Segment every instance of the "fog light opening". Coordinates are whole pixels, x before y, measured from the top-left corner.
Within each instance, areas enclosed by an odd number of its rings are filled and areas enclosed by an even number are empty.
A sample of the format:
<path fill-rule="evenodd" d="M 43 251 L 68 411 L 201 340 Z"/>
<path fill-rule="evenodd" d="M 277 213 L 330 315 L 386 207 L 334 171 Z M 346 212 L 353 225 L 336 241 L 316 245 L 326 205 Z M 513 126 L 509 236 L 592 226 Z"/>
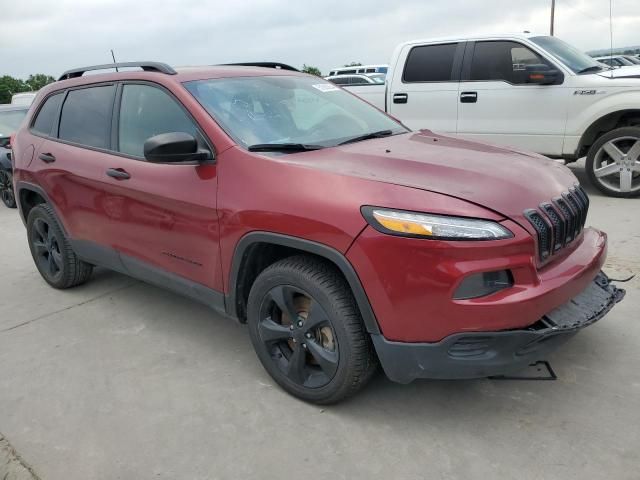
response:
<path fill-rule="evenodd" d="M 490 295 L 502 290 L 513 286 L 513 277 L 510 270 L 503 270 L 499 271 L 475 273 L 468 276 L 463 280 L 456 290 L 453 297 L 454 300 L 462 300 L 482 297 Z"/>

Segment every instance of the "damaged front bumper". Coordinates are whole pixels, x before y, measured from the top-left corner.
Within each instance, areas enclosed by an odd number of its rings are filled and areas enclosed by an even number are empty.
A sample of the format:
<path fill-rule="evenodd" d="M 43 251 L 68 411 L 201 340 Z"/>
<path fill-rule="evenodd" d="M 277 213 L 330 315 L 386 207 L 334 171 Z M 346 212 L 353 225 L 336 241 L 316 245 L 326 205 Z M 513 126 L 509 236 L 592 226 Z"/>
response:
<path fill-rule="evenodd" d="M 509 374 L 524 368 L 559 346 L 580 330 L 605 316 L 615 304 L 623 299 L 625 291 L 614 286 L 604 273 L 600 272 L 589 286 L 573 299 L 545 315 L 537 322 L 525 329 L 490 332 L 469 332 L 453 334 L 436 343 L 409 343 L 388 341 L 381 335 L 372 335 L 373 343 L 386 375 L 392 380 L 401 383 L 408 383 L 417 378 L 446 379 L 469 379 Z"/>

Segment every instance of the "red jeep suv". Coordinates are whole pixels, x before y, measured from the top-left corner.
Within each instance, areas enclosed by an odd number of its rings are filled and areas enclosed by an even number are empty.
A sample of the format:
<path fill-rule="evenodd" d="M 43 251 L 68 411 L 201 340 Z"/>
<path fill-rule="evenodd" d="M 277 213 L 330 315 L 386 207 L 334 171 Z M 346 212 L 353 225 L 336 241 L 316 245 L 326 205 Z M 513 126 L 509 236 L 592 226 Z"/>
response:
<path fill-rule="evenodd" d="M 60 290 L 87 282 L 94 266 L 106 267 L 200 300 L 218 312 L 247 324 L 256 354 L 272 378 L 288 392 L 313 403 L 334 403 L 359 390 L 372 376 L 380 362 L 389 379 L 406 384 L 416 378 L 476 378 L 510 373 L 526 366 L 606 314 L 623 295 L 600 270 L 606 255 L 606 234 L 584 226 L 590 200 L 567 168 L 540 156 L 421 131 L 413 133 L 396 120 L 335 85 L 282 64 L 232 65 L 177 69 L 152 61 L 74 69 L 40 91 L 14 141 L 14 187 L 35 265 L 46 282 Z M 89 75 L 84 72 L 116 66 L 141 68 Z"/>

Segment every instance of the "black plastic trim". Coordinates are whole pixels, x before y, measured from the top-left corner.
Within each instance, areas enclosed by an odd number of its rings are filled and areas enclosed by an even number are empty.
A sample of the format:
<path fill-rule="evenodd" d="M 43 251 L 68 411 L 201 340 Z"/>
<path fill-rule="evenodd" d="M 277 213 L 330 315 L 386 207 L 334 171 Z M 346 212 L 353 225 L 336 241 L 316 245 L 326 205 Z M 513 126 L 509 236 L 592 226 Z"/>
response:
<path fill-rule="evenodd" d="M 276 62 L 242 62 L 240 63 L 233 63 L 223 64 L 220 66 L 248 66 L 255 67 L 270 68 L 298 72 L 301 71 L 287 64 Z"/>
<path fill-rule="evenodd" d="M 355 270 L 343 254 L 331 247 L 305 239 L 271 232 L 257 231 L 248 233 L 240 239 L 235 248 L 229 279 L 229 293 L 226 300 L 227 314 L 233 317 L 239 317 L 236 294 L 238 277 L 248 248 L 252 245 L 258 243 L 265 243 L 290 247 L 322 257 L 335 264 L 345 277 L 354 295 L 367 330 L 369 333 L 376 334 L 380 333 L 376 318 L 365 291 Z"/>
<path fill-rule="evenodd" d="M 24 181 L 18 181 L 16 184 L 16 189 L 15 196 L 20 215 L 25 226 L 27 220 L 22 209 L 21 200 L 21 192 L 25 190 L 31 191 L 40 195 L 52 209 L 58 221 L 60 227 L 65 235 L 68 236 L 64 225 L 61 221 L 61 217 L 57 211 L 56 204 L 52 202 L 49 196 L 40 186 Z"/>
<path fill-rule="evenodd" d="M 619 302 L 624 298 L 625 292 L 612 285 L 602 271 L 581 294 L 545 315 L 538 321 L 524 329 L 482 332 L 467 332 L 455 333 L 435 343 L 411 343 L 390 341 L 381 335 L 371 335 L 379 360 L 388 378 L 399 383 L 409 383 L 418 378 L 443 379 L 463 379 L 482 378 L 516 372 L 537 361 L 572 337 L 577 332 L 601 319 Z"/>
<path fill-rule="evenodd" d="M 136 61 L 134 62 L 128 62 L 105 64 L 82 67 L 65 71 L 58 79 L 58 81 L 74 78 L 81 77 L 85 72 L 99 70 L 104 70 L 118 68 L 125 68 L 138 67 L 145 71 L 156 72 L 171 75 L 178 74 L 172 67 L 164 63 L 151 61 Z"/>
<path fill-rule="evenodd" d="M 70 239 L 70 243 L 75 253 L 83 260 L 94 265 L 98 265 L 132 277 L 144 282 L 172 291 L 178 294 L 200 302 L 210 307 L 220 314 L 226 316 L 225 303 L 225 298 L 223 293 L 210 288 L 149 264 L 134 257 L 122 254 L 115 249 L 88 241 Z"/>

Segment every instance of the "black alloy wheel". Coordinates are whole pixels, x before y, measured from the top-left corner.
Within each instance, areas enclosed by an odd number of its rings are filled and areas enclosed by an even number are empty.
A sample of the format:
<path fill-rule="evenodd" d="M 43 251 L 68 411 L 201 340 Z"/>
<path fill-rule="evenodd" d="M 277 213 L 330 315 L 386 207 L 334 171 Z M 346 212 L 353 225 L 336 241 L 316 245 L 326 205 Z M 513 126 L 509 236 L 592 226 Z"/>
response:
<path fill-rule="evenodd" d="M 56 282 L 62 274 L 63 260 L 59 241 L 54 230 L 48 222 L 42 218 L 36 218 L 33 223 L 33 227 L 30 233 L 30 241 L 34 254 L 34 259 L 39 270 L 46 278 L 52 282 Z"/>
<path fill-rule="evenodd" d="M 309 388 L 317 388 L 327 385 L 335 375 L 339 360 L 339 346 L 336 340 L 336 335 L 327 314 L 321 305 L 302 289 L 289 285 L 280 285 L 271 289 L 264 298 L 258 327 L 260 338 L 274 363 L 284 375 L 296 384 Z"/>
<path fill-rule="evenodd" d="M 251 288 L 247 304 L 247 320 L 251 340 L 259 360 L 270 375 L 285 391 L 306 401 L 321 404 L 337 403 L 361 389 L 377 371 L 378 363 L 370 337 L 364 326 L 361 315 L 348 283 L 334 265 L 312 256 L 298 255 L 279 260 L 263 270 L 255 280 Z"/>
<path fill-rule="evenodd" d="M 12 182 L 12 174 L 4 170 L 0 170 L 0 196 L 4 204 L 9 208 L 16 208 L 16 204 L 14 192 Z"/>
<path fill-rule="evenodd" d="M 87 281 L 91 275 L 93 266 L 79 259 L 73 250 L 70 243 L 61 227 L 53 210 L 48 204 L 41 204 L 34 207 L 28 212 L 27 225 L 27 236 L 30 250 L 36 266 L 43 279 L 54 288 L 65 289 L 79 285 Z"/>

